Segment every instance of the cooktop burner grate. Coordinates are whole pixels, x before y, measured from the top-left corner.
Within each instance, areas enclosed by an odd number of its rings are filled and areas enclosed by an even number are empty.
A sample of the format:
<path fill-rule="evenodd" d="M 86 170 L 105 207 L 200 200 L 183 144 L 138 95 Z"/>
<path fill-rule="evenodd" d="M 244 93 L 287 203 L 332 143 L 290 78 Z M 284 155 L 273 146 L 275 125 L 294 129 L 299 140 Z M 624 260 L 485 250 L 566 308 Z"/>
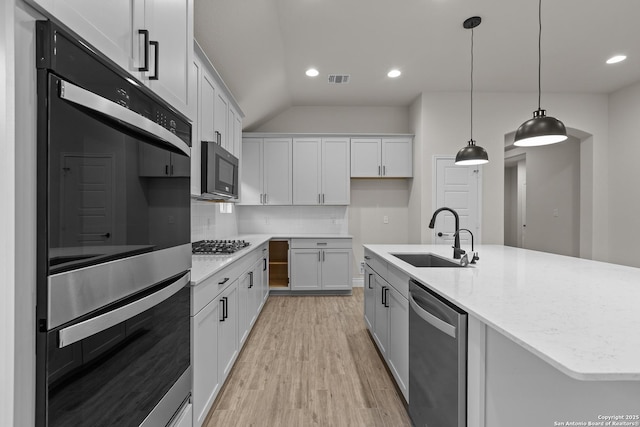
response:
<path fill-rule="evenodd" d="M 232 254 L 250 245 L 250 243 L 243 240 L 203 240 L 192 243 L 192 254 L 205 255 Z"/>

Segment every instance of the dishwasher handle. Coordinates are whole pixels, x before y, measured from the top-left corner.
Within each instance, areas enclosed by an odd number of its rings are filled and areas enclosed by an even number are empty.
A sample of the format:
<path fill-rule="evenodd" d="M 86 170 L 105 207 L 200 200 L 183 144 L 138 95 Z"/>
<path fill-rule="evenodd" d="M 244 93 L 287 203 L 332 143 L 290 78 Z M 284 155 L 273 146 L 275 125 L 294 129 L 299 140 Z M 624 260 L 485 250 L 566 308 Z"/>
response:
<path fill-rule="evenodd" d="M 409 303 L 411 307 L 415 312 L 418 316 L 431 325 L 447 335 L 455 339 L 456 337 L 456 327 L 438 318 L 432 314 L 422 308 L 416 301 L 411 293 L 409 295 Z"/>

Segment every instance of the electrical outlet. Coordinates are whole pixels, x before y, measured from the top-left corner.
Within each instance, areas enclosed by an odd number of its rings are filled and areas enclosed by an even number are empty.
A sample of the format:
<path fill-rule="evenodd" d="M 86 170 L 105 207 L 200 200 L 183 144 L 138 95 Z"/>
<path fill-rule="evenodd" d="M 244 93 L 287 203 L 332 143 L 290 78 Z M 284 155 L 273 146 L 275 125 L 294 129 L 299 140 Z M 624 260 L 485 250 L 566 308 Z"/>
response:
<path fill-rule="evenodd" d="M 364 274 L 365 270 L 364 272 L 365 266 L 365 262 L 361 262 L 360 265 L 360 274 Z"/>
<path fill-rule="evenodd" d="M 389 217 L 385 215 L 384 217 L 383 215 L 383 222 L 384 224 L 388 224 L 389 222 Z"/>

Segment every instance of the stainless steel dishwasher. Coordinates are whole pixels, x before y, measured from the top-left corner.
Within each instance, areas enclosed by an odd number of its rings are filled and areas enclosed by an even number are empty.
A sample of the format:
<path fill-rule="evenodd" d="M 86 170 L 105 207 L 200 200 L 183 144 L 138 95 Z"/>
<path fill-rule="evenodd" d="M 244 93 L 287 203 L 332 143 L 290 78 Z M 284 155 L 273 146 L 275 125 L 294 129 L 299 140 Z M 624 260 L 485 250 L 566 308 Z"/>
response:
<path fill-rule="evenodd" d="M 415 427 L 466 427 L 466 375 L 467 335 L 467 313 L 434 293 L 418 282 L 411 280 L 409 286 L 409 414 Z"/>

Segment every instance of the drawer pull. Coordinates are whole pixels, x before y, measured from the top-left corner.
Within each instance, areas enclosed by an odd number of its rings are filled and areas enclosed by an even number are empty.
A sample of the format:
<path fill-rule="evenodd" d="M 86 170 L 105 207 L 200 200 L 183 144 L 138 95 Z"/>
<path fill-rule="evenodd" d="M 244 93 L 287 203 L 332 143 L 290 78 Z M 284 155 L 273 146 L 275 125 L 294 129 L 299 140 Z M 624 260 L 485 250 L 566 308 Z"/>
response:
<path fill-rule="evenodd" d="M 225 279 L 220 282 L 217 283 L 220 285 L 222 285 L 229 281 L 229 279 L 227 276 Z"/>
<path fill-rule="evenodd" d="M 329 244 L 326 242 L 318 242 L 317 245 L 325 245 L 325 246 Z"/>

